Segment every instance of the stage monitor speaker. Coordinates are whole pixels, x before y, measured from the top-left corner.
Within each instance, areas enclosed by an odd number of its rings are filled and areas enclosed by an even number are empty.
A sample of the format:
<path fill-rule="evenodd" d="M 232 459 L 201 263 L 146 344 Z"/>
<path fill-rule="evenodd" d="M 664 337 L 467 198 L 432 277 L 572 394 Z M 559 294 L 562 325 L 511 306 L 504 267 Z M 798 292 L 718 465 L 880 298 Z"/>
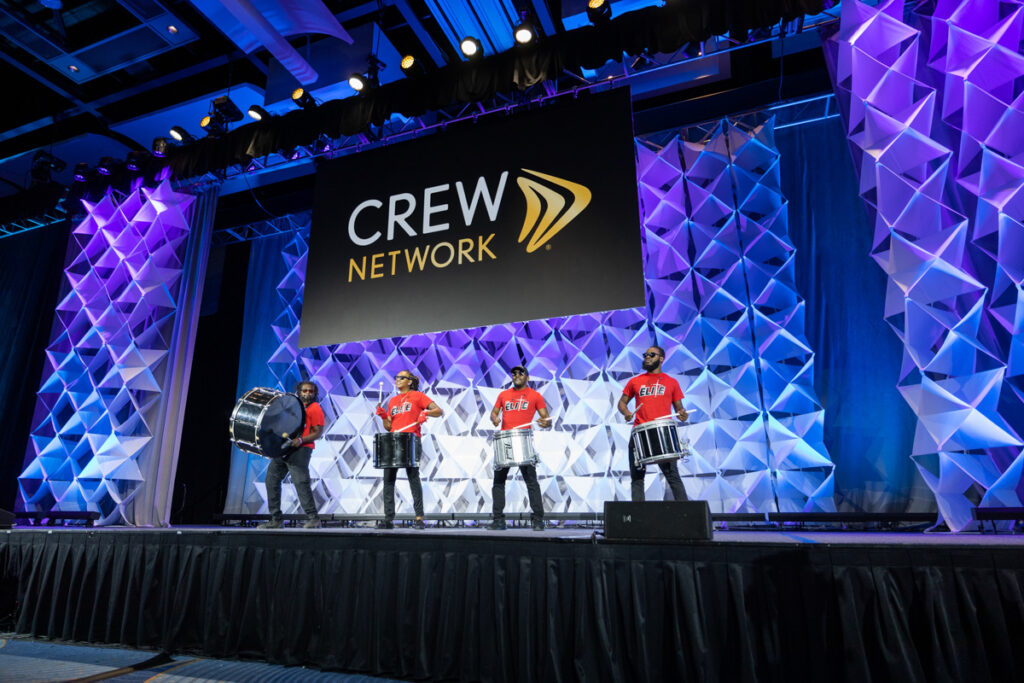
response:
<path fill-rule="evenodd" d="M 14 521 L 14 514 L 11 512 L 0 508 L 0 528 L 12 528 Z"/>
<path fill-rule="evenodd" d="M 712 540 L 712 524 L 710 511 L 707 501 L 672 501 L 620 502 L 606 501 L 604 511 L 605 535 L 606 539 L 626 540 Z"/>

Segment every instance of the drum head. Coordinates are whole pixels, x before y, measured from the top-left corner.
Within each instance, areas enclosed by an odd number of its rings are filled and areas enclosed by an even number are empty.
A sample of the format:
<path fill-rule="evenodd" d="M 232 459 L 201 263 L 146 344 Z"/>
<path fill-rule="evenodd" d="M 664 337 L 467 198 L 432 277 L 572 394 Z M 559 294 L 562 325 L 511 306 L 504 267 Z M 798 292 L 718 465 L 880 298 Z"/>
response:
<path fill-rule="evenodd" d="M 301 402 L 294 394 L 279 394 L 269 405 L 264 413 L 259 427 L 260 437 L 260 450 L 264 457 L 280 457 L 282 453 L 282 448 L 285 444 L 285 434 L 289 439 L 300 435 L 304 421 L 304 410 Z"/>

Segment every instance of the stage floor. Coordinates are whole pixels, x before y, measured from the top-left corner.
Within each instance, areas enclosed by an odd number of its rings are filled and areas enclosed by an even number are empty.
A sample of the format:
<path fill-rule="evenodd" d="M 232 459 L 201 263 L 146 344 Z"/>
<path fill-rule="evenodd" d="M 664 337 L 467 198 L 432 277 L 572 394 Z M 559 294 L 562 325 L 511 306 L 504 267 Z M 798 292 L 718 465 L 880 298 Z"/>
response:
<path fill-rule="evenodd" d="M 716 530 L 711 541 L 624 541 L 604 539 L 599 527 L 557 525 L 539 533 L 524 527 L 495 532 L 478 527 L 379 530 L 365 526 L 267 530 L 250 527 L 100 528 L 22 527 L 0 532 L 0 616 L 10 615 L 9 631 L 26 636 L 144 648 L 223 659 L 247 659 L 404 679 L 513 682 L 546 681 L 746 680 L 919 681 L 943 680 L 1020 681 L 1024 654 L 1024 536 L 1008 533 L 937 533 L 796 528 Z"/>
<path fill-rule="evenodd" d="M 704 546 L 744 544 L 793 546 L 805 544 L 831 546 L 859 545 L 886 546 L 970 547 L 974 546 L 1024 548 L 1024 534 L 1007 532 L 993 533 L 964 532 L 957 534 L 947 532 L 834 530 L 796 529 L 715 530 L 712 541 L 657 541 L 653 540 L 633 541 L 608 540 L 604 537 L 602 528 L 580 526 L 550 527 L 543 532 L 535 532 L 528 527 L 510 527 L 504 531 L 494 531 L 472 526 L 448 528 L 432 527 L 422 530 L 399 526 L 391 530 L 378 530 L 372 527 L 328 527 L 310 530 L 293 527 L 271 530 L 252 527 L 191 525 L 163 528 L 111 527 L 67 527 L 15 526 L 8 534 L 46 534 L 58 530 L 62 533 L 101 535 L 147 532 L 157 534 L 213 534 L 257 536 L 267 539 L 307 536 L 321 539 L 363 537 L 369 540 L 443 538 L 447 540 L 528 541 L 542 543 L 633 544 L 677 546 L 690 544 Z"/>

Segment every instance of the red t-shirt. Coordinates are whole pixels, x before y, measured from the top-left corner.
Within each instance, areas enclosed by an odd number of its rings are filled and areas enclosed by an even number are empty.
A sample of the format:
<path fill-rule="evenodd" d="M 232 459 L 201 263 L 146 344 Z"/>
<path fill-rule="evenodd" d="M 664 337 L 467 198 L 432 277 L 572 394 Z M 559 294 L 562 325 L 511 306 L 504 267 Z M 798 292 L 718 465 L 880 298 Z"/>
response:
<path fill-rule="evenodd" d="M 323 427 L 325 423 L 325 415 L 320 405 L 315 402 L 311 402 L 305 409 L 305 424 L 302 436 L 304 439 L 310 435 L 313 427 L 318 426 Z M 314 443 L 304 443 L 303 446 L 312 449 L 314 448 Z"/>
<path fill-rule="evenodd" d="M 524 387 L 521 391 L 513 388 L 502 391 L 497 397 L 495 406 L 502 410 L 502 419 L 501 430 L 507 430 L 530 424 L 536 411 L 547 406 L 544 399 L 538 392 L 528 387 Z"/>
<path fill-rule="evenodd" d="M 405 393 L 393 396 L 389 401 L 387 411 L 392 422 L 391 431 L 396 432 L 405 431 L 421 436 L 421 428 L 418 422 L 419 416 L 433 401 L 420 391 L 411 390 Z"/>
<path fill-rule="evenodd" d="M 683 399 L 683 394 L 677 381 L 664 373 L 648 373 L 630 378 L 623 391 L 624 396 L 636 399 L 636 408 L 634 412 L 634 425 L 668 417 L 674 416 L 673 401 Z"/>

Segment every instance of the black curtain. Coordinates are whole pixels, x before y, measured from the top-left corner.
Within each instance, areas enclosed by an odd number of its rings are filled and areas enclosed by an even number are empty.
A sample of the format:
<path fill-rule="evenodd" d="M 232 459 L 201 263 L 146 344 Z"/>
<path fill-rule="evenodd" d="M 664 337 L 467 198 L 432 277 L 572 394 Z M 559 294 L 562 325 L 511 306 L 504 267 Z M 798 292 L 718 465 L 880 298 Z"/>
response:
<path fill-rule="evenodd" d="M 0 404 L 3 408 L 4 424 L 0 432 L 0 508 L 13 510 L 17 497 L 17 479 L 23 468 L 33 417 L 45 353 L 54 320 L 54 312 L 63 282 L 63 268 L 70 223 L 64 222 L 3 238 L 0 242 L 0 319 L 4 328 L 0 338 Z"/>
<path fill-rule="evenodd" d="M 0 577 L 19 598 L 16 632 L 52 638 L 140 646 L 220 658 L 251 658 L 410 679 L 481 681 L 1004 681 L 1021 680 L 1024 662 L 1024 551 L 1010 547 L 731 544 L 653 545 L 470 539 L 449 536 L 389 537 L 292 532 L 151 532 L 118 530 L 90 532 L 22 532 L 0 538 Z"/>

